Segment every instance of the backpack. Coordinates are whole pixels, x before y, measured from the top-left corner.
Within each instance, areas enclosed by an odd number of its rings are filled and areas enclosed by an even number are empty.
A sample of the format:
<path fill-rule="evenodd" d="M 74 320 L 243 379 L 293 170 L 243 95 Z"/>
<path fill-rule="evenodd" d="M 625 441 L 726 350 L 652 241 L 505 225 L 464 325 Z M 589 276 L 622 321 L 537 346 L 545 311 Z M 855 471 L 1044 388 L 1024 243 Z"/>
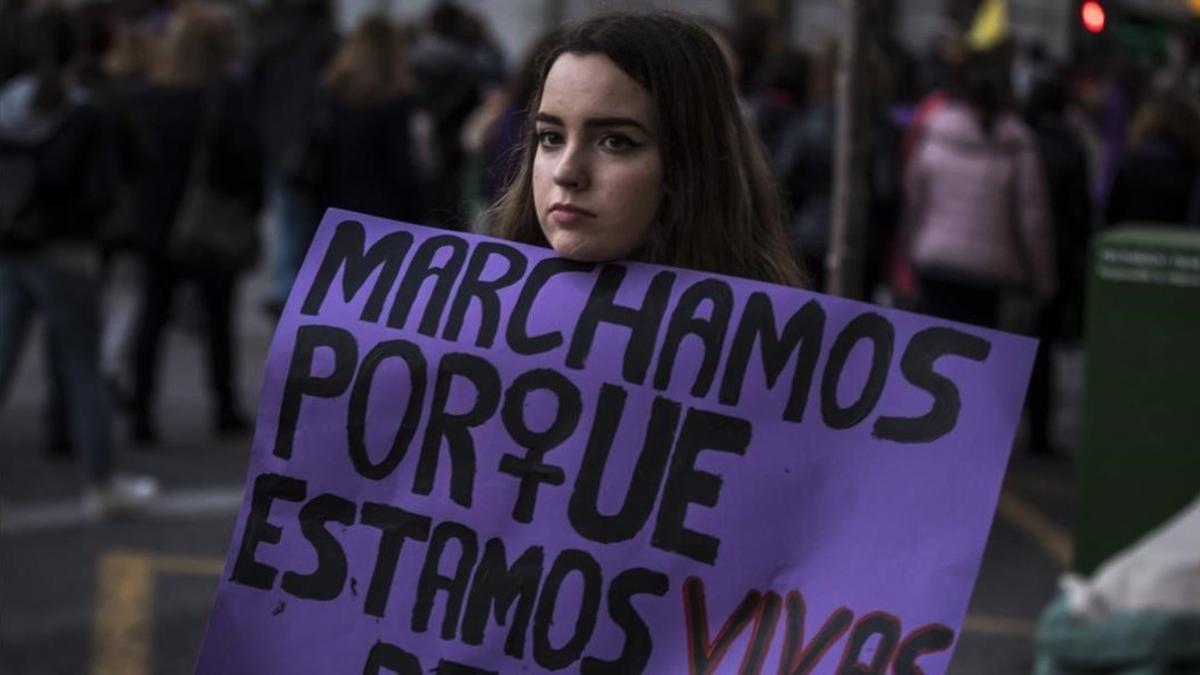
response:
<path fill-rule="evenodd" d="M 39 148 L 0 140 L 0 221 L 0 250 L 26 249 L 35 247 L 44 241 L 46 234 L 43 215 L 38 203 L 39 171 Z"/>

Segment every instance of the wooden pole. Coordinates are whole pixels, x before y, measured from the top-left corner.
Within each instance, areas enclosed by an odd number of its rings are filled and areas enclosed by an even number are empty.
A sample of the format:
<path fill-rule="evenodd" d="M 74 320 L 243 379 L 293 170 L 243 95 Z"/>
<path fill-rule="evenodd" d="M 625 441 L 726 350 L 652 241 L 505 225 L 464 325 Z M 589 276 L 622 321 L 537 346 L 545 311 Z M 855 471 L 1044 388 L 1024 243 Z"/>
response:
<path fill-rule="evenodd" d="M 863 271 L 867 221 L 869 128 L 867 86 L 867 50 L 871 47 L 866 43 L 868 0 L 843 0 L 845 15 L 839 60 L 837 95 L 837 122 L 834 167 L 834 200 L 832 216 L 830 246 L 826 259 L 825 291 L 838 296 L 859 299 L 863 297 Z"/>

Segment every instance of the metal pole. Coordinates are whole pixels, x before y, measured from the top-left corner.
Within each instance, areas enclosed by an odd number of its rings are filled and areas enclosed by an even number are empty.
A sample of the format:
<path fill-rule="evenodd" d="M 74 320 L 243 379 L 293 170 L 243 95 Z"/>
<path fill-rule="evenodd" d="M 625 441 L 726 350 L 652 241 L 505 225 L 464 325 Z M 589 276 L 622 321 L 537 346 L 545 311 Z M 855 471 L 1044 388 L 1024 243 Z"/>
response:
<path fill-rule="evenodd" d="M 834 197 L 830 247 L 826 260 L 826 292 L 843 297 L 859 298 L 863 296 L 862 281 L 866 238 L 868 186 L 868 132 L 866 82 L 867 50 L 870 46 L 866 44 L 868 0 L 843 0 L 845 15 L 839 62 L 837 94 L 837 122 L 834 176 Z"/>

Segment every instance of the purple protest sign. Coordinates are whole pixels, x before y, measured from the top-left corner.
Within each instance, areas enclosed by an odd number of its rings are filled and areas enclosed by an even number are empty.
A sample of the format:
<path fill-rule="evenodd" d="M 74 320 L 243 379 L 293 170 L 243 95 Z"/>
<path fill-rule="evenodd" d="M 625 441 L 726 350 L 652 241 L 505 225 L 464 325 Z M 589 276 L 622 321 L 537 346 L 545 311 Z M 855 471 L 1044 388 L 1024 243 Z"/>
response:
<path fill-rule="evenodd" d="M 331 210 L 326 214 L 278 327 L 270 350 L 245 496 L 197 669 L 197 673 L 493 673 L 565 671 L 588 673 L 942 673 L 947 668 L 977 572 L 1017 423 L 1036 345 L 1032 340 L 768 284 L 635 263 L 592 265 L 560 260 L 547 250 Z"/>

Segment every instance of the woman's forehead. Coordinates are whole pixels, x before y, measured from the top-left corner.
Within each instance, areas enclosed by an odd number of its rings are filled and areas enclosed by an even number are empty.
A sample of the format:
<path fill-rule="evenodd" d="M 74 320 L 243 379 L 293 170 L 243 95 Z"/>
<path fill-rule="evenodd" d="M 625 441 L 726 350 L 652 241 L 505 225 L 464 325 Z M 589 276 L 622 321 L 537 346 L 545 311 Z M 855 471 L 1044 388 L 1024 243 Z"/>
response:
<path fill-rule="evenodd" d="M 648 122 L 652 121 L 654 109 L 651 96 L 643 86 L 623 71 L 606 55 L 597 53 L 577 54 L 568 52 L 559 56 L 548 71 L 543 88 L 539 112 L 565 118 L 577 116 L 594 117 L 625 116 Z"/>

